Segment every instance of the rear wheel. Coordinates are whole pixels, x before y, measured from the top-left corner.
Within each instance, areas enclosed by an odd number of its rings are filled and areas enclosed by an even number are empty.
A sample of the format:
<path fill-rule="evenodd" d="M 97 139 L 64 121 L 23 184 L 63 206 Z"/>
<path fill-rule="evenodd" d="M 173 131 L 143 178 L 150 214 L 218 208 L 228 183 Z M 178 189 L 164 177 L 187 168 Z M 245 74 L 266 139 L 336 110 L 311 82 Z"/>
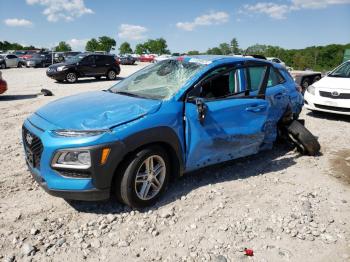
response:
<path fill-rule="evenodd" d="M 74 72 L 68 72 L 66 75 L 66 81 L 69 83 L 75 83 L 77 80 L 77 74 Z"/>
<path fill-rule="evenodd" d="M 316 82 L 320 80 L 322 78 L 318 75 L 314 77 L 313 82 Z"/>
<path fill-rule="evenodd" d="M 291 123 L 287 128 L 288 135 L 289 137 L 300 153 L 313 156 L 319 153 L 320 149 L 320 145 L 315 136 L 300 123 L 299 122 L 294 120 Z"/>
<path fill-rule="evenodd" d="M 107 73 L 107 79 L 110 80 L 115 80 L 117 75 L 115 71 L 113 70 L 109 70 Z"/>
<path fill-rule="evenodd" d="M 155 146 L 150 147 L 140 151 L 136 154 L 125 164 L 124 169 L 120 175 L 119 179 L 116 179 L 116 185 L 117 197 L 122 200 L 126 204 L 135 208 L 140 208 L 153 205 L 165 191 L 170 178 L 170 162 L 167 154 L 161 147 Z"/>
<path fill-rule="evenodd" d="M 306 90 L 310 84 L 309 79 L 308 78 L 304 78 L 302 81 L 301 85 L 304 91 L 305 90 Z"/>

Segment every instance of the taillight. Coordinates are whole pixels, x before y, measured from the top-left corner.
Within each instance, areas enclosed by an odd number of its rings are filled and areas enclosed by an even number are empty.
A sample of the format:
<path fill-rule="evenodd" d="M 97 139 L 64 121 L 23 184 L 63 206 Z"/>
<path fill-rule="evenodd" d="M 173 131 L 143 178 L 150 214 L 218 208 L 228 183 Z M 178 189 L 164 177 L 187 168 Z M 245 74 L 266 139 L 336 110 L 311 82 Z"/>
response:
<path fill-rule="evenodd" d="M 116 64 L 119 65 L 120 63 L 120 59 L 119 58 L 115 58 Z"/>

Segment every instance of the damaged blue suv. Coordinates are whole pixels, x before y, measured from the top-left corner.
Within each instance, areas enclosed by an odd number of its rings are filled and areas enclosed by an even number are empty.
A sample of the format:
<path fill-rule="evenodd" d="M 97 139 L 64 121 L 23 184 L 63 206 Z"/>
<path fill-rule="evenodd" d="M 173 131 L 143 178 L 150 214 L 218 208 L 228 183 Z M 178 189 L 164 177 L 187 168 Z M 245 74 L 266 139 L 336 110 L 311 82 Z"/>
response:
<path fill-rule="evenodd" d="M 160 62 L 142 69 L 116 84 L 108 90 L 85 93 L 57 100 L 39 109 L 24 122 L 22 134 L 27 164 L 34 178 L 49 194 L 67 199 L 84 200 L 104 200 L 113 195 L 120 201 L 132 207 L 142 207 L 152 205 L 164 193 L 170 180 L 187 172 L 222 162 L 258 153 L 262 150 L 271 148 L 278 135 L 285 130 L 286 135 L 303 153 L 314 155 L 319 149 L 319 143 L 303 126 L 297 119 L 303 105 L 303 98 L 292 78 L 284 68 L 265 60 L 246 57 L 206 56 L 186 56 Z"/>

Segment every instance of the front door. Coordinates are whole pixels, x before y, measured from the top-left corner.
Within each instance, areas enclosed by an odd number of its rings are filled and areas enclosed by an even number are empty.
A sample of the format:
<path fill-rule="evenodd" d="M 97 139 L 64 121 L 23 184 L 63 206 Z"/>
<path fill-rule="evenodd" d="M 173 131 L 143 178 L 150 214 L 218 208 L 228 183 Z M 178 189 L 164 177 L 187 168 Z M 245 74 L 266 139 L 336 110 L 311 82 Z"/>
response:
<path fill-rule="evenodd" d="M 265 76 L 270 70 L 269 65 L 261 65 L 260 76 L 252 86 L 248 73 L 250 68 L 246 67 L 239 68 L 235 67 L 231 69 L 226 67 L 217 69 L 202 80 L 188 95 L 185 104 L 185 114 L 186 128 L 185 132 L 186 142 L 186 171 L 192 170 L 209 165 L 245 156 L 257 153 L 264 139 L 265 134 L 264 129 L 267 120 L 269 109 L 269 105 L 268 101 L 264 99 L 264 93 L 266 88 L 267 80 Z M 258 65 L 253 65 L 252 68 L 257 68 Z"/>
<path fill-rule="evenodd" d="M 94 56 L 95 55 L 89 55 L 85 57 L 80 61 L 80 62 L 78 66 L 78 70 L 81 75 L 86 76 L 93 76 L 95 75 L 96 67 Z"/>

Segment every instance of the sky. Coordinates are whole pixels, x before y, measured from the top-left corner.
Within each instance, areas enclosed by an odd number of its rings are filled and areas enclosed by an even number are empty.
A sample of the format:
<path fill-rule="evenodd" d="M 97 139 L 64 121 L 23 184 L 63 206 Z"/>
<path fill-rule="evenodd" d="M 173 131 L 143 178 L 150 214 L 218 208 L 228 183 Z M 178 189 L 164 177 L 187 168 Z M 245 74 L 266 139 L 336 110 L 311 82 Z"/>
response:
<path fill-rule="evenodd" d="M 116 39 L 118 47 L 124 41 L 128 42 L 134 47 L 138 43 L 151 39 L 162 37 L 166 39 L 171 52 L 183 52 L 194 50 L 205 51 L 209 48 L 217 46 L 221 43 L 230 41 L 233 37 L 237 38 L 241 49 L 257 43 L 262 44 L 276 45 L 286 48 L 302 48 L 315 45 L 340 44 L 350 43 L 350 0 L 248 0 L 244 1 L 236 0 L 178 0 L 174 1 L 156 0 L 130 0 L 126 1 L 114 0 L 0 0 L 0 41 L 16 42 L 25 45 L 32 45 L 52 48 L 60 41 L 67 41 L 74 50 L 83 50 L 87 41 L 92 38 L 106 35 Z"/>

